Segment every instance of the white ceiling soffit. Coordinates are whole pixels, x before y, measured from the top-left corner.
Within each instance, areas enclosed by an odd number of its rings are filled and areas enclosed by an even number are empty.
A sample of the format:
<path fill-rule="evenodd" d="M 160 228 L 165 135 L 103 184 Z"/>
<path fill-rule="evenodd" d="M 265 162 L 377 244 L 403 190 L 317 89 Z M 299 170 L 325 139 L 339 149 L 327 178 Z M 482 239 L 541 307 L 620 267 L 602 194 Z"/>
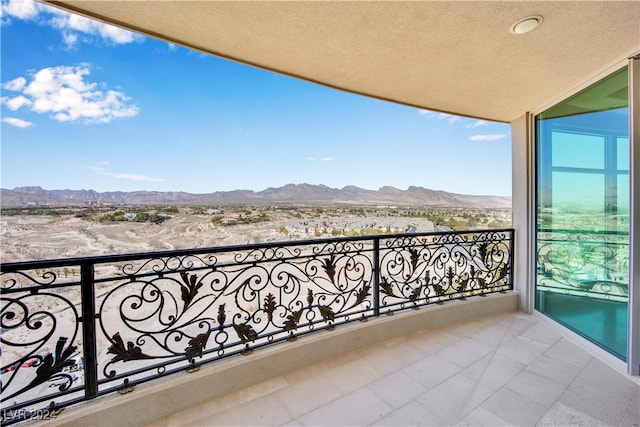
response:
<path fill-rule="evenodd" d="M 51 4 L 126 28 L 219 56 L 336 88 L 418 107 L 468 116 L 508 122 L 564 93 L 640 47 L 640 1 L 365 1 L 190 1 L 46 0 Z M 538 28 L 526 34 L 511 34 L 510 29 L 515 22 L 529 15 L 541 15 L 544 20 Z"/>

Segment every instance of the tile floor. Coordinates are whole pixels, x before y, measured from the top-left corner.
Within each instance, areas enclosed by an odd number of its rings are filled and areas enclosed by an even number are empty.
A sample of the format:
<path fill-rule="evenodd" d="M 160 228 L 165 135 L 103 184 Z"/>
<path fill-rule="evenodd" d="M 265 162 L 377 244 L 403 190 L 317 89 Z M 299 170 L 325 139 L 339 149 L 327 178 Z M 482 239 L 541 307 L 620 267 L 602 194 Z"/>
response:
<path fill-rule="evenodd" d="M 640 385 L 589 354 L 534 318 L 521 313 L 490 317 L 433 331 L 409 335 L 360 350 L 298 370 L 157 421 L 153 426 L 366 426 L 414 426 L 447 425 L 472 426 L 640 426 Z"/>

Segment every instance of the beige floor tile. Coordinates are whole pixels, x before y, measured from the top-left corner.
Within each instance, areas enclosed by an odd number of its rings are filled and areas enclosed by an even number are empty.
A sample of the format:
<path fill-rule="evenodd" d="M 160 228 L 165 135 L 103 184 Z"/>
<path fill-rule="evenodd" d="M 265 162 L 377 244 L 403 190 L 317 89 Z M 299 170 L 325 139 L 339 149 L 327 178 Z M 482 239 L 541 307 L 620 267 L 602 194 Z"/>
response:
<path fill-rule="evenodd" d="M 552 406 L 567 388 L 567 384 L 562 384 L 527 370 L 523 370 L 504 386 L 506 388 L 518 394 L 534 401 L 548 407 Z"/>
<path fill-rule="evenodd" d="M 458 336 L 460 338 L 468 338 L 472 336 L 485 328 L 487 326 L 481 321 L 476 321 L 474 322 L 468 322 L 460 323 L 446 327 L 444 330 L 448 333 Z"/>
<path fill-rule="evenodd" d="M 582 369 L 576 366 L 548 356 L 543 354 L 526 367 L 526 370 L 553 380 L 562 384 L 568 385 L 573 382 Z"/>
<path fill-rule="evenodd" d="M 436 414 L 417 402 L 412 401 L 395 410 L 371 425 L 375 426 L 443 426 L 444 422 Z"/>
<path fill-rule="evenodd" d="M 481 407 L 478 407 L 459 422 L 455 426 L 466 426 L 471 427 L 482 426 L 491 427 L 510 426 L 511 424 L 507 421 L 501 418 L 489 411 Z"/>
<path fill-rule="evenodd" d="M 401 370 L 417 382 L 430 389 L 436 386 L 461 371 L 461 367 L 449 361 L 437 354 L 433 354 Z"/>
<path fill-rule="evenodd" d="M 361 350 L 355 350 L 357 351 L 352 351 L 340 356 L 329 359 L 324 362 L 329 368 L 334 368 L 347 363 L 351 362 L 360 358 L 361 356 Z M 378 344 L 378 345 L 373 347 L 379 347 L 382 345 Z M 331 332 L 326 332 L 329 333 Z"/>
<path fill-rule="evenodd" d="M 466 367 L 477 361 L 486 355 L 493 352 L 495 348 L 470 338 L 462 338 L 439 351 L 437 354 L 449 361 L 462 367 Z"/>
<path fill-rule="evenodd" d="M 523 370 L 527 365 L 519 362 L 507 357 L 497 354 L 491 353 L 476 362 L 462 371 L 462 374 L 484 386 L 495 391 L 499 389 L 503 386 Z"/>
<path fill-rule="evenodd" d="M 359 388 L 365 387 L 383 377 L 383 374 L 373 366 L 364 358 L 359 360 L 355 360 L 326 371 L 323 375 L 333 383 L 342 394 L 347 394 Z"/>
<path fill-rule="evenodd" d="M 486 345 L 490 346 L 495 349 L 500 345 L 505 344 L 509 341 L 514 338 L 515 335 L 511 333 L 507 327 L 500 325 L 487 325 L 486 327 L 469 337 L 474 340 L 482 343 Z"/>
<path fill-rule="evenodd" d="M 393 347 L 377 347 L 373 349 L 366 349 L 361 355 L 361 360 L 365 361 L 383 376 L 404 368 L 424 358 L 425 354 L 420 351 L 406 342 Z"/>
<path fill-rule="evenodd" d="M 496 350 L 496 354 L 511 358 L 512 359 L 521 363 L 528 364 L 532 362 L 543 353 L 548 350 L 548 346 L 544 346 L 521 337 L 518 336 Z"/>
<path fill-rule="evenodd" d="M 492 390 L 480 385 L 476 382 L 461 374 L 458 374 L 439 385 L 415 400 L 417 401 L 440 417 L 445 423 L 451 425 L 457 423 L 493 394 Z"/>
<path fill-rule="evenodd" d="M 343 396 L 334 383 L 324 376 L 317 376 L 304 381 L 297 382 L 286 388 L 276 391 L 273 395 L 277 397 L 287 409 L 293 420 L 319 407 Z"/>
<path fill-rule="evenodd" d="M 232 408 L 226 411 L 211 415 L 207 414 L 196 420 L 192 420 L 189 424 L 184 423 L 179 425 L 186 426 L 270 426 L 283 424 L 291 420 L 291 416 L 279 400 L 272 394 Z"/>
<path fill-rule="evenodd" d="M 362 388 L 316 409 L 298 418 L 299 421 L 305 426 L 364 426 L 369 425 L 379 420 L 392 411 L 391 407 L 369 390 L 366 388 Z"/>
<path fill-rule="evenodd" d="M 508 389 L 501 388 L 485 401 L 481 406 L 514 426 L 533 426 L 544 416 L 549 408 L 524 397 Z"/>
<path fill-rule="evenodd" d="M 412 335 L 409 339 L 408 343 L 421 351 L 424 355 L 429 355 L 437 352 L 460 339 L 458 336 L 445 331 L 430 331 L 425 333 Z"/>
<path fill-rule="evenodd" d="M 545 346 L 551 346 L 560 340 L 562 337 L 560 334 L 552 330 L 547 326 L 543 324 L 539 323 L 532 326 L 520 334 L 521 337 L 529 339 L 532 341 Z"/>
<path fill-rule="evenodd" d="M 283 377 L 287 382 L 291 384 L 309 379 L 314 377 L 318 375 L 323 375 L 326 370 L 329 369 L 325 362 L 321 362 L 284 374 Z"/>
<path fill-rule="evenodd" d="M 599 420 L 611 425 L 618 425 L 623 421 L 638 386 L 629 379 L 598 360 L 592 359 L 567 389 L 565 393 L 558 400 L 565 405 Z"/>
<path fill-rule="evenodd" d="M 408 375 L 402 371 L 398 371 L 387 376 L 369 385 L 368 388 L 375 394 L 382 399 L 393 408 L 396 409 L 406 404 L 410 401 L 425 393 L 428 389 L 414 380 Z"/>
<path fill-rule="evenodd" d="M 591 427 L 602 426 L 607 426 L 607 424 L 592 417 L 567 406 L 557 401 L 549 410 L 535 427 L 548 427 L 571 426 L 587 426 Z"/>
<path fill-rule="evenodd" d="M 565 339 L 561 339 L 548 349 L 545 353 L 546 356 L 571 364 L 582 369 L 590 362 L 593 357 L 581 348 Z"/>
<path fill-rule="evenodd" d="M 503 319 L 496 324 L 503 325 L 508 328 L 509 332 L 515 336 L 519 335 L 525 332 L 526 330 L 535 325 L 539 322 L 533 317 L 524 313 L 516 313 L 508 315 Z"/>

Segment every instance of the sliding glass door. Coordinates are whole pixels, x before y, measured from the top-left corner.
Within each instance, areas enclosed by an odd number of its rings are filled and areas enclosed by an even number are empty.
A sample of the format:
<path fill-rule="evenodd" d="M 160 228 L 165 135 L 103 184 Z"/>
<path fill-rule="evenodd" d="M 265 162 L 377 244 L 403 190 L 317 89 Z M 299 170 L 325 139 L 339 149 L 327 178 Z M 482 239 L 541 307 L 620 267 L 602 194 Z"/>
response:
<path fill-rule="evenodd" d="M 629 96 L 628 69 L 624 68 L 610 76 L 536 116 L 536 162 L 537 166 L 536 191 L 536 309 L 576 332 L 624 360 L 627 356 L 629 288 L 629 227 L 630 219 Z"/>

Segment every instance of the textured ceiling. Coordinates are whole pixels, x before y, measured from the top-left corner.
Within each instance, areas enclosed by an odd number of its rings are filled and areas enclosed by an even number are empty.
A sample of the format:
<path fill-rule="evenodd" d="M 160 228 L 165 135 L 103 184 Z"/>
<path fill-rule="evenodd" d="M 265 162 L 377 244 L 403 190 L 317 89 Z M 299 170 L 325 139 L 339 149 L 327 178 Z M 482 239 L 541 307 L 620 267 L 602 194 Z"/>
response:
<path fill-rule="evenodd" d="M 382 1 L 284 1 L 154 1 L 46 0 L 51 4 L 143 33 L 216 55 L 340 89 L 428 109 L 500 121 L 510 121 L 541 106 L 619 60 L 640 50 L 640 1 Z M 528 15 L 543 15 L 544 21 L 538 29 L 526 34 L 514 35 L 508 30 L 513 23 Z"/>

